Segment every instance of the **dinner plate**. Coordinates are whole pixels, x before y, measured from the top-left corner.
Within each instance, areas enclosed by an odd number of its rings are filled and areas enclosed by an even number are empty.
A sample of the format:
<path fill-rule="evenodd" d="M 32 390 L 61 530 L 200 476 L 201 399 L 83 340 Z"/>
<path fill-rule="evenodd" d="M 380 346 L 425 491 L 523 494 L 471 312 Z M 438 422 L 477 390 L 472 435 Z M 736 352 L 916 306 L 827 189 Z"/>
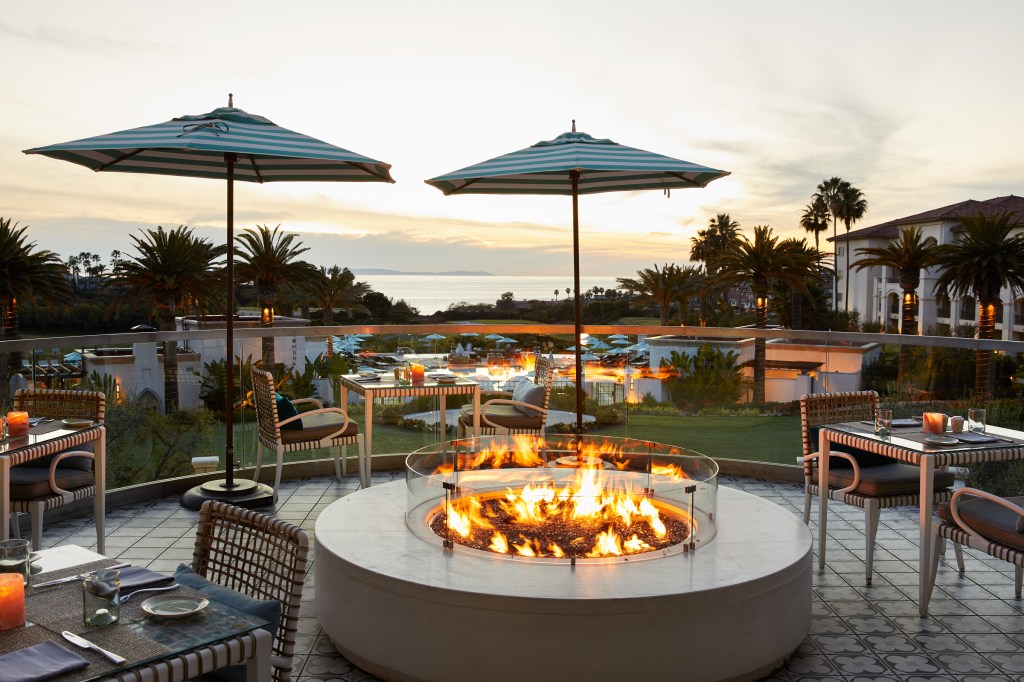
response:
<path fill-rule="evenodd" d="M 364 378 L 377 377 L 378 373 L 370 371 L 362 371 L 358 372 L 359 376 Z"/>
<path fill-rule="evenodd" d="M 70 428 L 81 428 L 90 427 L 94 424 L 92 420 L 77 418 L 69 418 L 61 420 L 63 425 Z"/>
<path fill-rule="evenodd" d="M 931 435 L 924 438 L 924 442 L 934 445 L 955 445 L 960 442 L 954 437 L 935 435 Z"/>
<path fill-rule="evenodd" d="M 457 377 L 453 376 L 438 376 L 433 378 L 435 382 L 441 384 L 453 384 L 457 382 Z"/>
<path fill-rule="evenodd" d="M 185 617 L 199 612 L 206 608 L 209 603 L 208 599 L 186 596 L 163 595 L 149 598 L 141 603 L 141 608 L 147 613 L 154 616 L 166 618 L 174 618 Z"/>

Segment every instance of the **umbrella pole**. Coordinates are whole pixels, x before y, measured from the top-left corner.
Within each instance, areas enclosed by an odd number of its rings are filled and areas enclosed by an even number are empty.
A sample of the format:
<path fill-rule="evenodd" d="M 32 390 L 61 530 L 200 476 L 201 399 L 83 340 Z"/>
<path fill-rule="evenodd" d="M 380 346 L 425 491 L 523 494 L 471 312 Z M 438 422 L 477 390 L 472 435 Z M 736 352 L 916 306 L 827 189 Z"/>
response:
<path fill-rule="evenodd" d="M 574 320 L 576 384 L 576 426 L 575 433 L 578 447 L 582 442 L 583 428 L 583 362 L 582 364 L 580 277 L 579 250 L 578 201 L 578 182 L 580 175 L 579 170 L 571 170 L 570 175 L 572 187 L 573 231 L 574 299 Z"/>

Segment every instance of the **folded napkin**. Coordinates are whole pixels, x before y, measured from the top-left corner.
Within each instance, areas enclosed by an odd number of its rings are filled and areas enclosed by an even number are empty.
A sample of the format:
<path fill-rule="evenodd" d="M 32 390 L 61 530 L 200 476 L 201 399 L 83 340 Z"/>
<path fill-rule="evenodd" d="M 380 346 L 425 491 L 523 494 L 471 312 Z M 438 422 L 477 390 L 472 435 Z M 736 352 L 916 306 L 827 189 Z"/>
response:
<path fill-rule="evenodd" d="M 362 383 L 370 383 L 379 381 L 380 377 L 375 375 L 373 376 L 356 376 L 355 381 Z"/>
<path fill-rule="evenodd" d="M 122 593 L 130 592 L 135 590 L 171 582 L 174 577 L 152 571 L 142 567 L 131 566 L 120 569 L 120 589 Z"/>
<path fill-rule="evenodd" d="M 962 443 L 973 444 L 981 444 L 995 442 L 1001 439 L 995 437 L 986 435 L 982 433 L 965 432 L 956 434 L 952 436 Z"/>
<path fill-rule="evenodd" d="M 64 673 L 86 667 L 89 661 L 53 641 L 45 641 L 39 644 L 0 656 L 0 682 L 34 682 L 51 678 Z"/>
<path fill-rule="evenodd" d="M 920 427 L 922 423 L 921 419 L 909 418 L 903 418 L 899 419 L 893 419 L 891 422 L 891 426 L 895 428 L 908 427 Z"/>

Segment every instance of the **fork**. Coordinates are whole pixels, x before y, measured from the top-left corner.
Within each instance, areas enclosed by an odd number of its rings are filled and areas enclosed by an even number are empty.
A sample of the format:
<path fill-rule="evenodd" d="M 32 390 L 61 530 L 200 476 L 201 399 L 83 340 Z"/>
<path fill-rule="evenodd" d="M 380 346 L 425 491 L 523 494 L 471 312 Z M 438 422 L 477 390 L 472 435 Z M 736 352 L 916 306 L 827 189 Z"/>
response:
<path fill-rule="evenodd" d="M 121 603 L 124 603 L 139 593 L 165 591 L 175 589 L 179 587 L 179 585 L 173 582 L 172 584 L 160 587 L 148 588 L 135 590 L 120 599 Z"/>

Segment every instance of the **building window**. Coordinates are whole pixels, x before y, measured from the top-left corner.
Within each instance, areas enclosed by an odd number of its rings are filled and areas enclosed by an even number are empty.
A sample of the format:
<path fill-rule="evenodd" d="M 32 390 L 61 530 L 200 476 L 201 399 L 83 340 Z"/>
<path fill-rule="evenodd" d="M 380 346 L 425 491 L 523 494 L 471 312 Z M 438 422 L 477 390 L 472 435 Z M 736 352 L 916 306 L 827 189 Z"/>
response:
<path fill-rule="evenodd" d="M 841 256 L 845 255 L 845 246 L 838 246 L 837 249 L 837 256 Z"/>
<path fill-rule="evenodd" d="M 960 321 L 974 321 L 976 317 L 976 306 L 975 299 L 970 296 L 964 296 L 960 302 Z"/>
<path fill-rule="evenodd" d="M 996 303 L 995 308 L 995 324 L 1002 324 L 1004 315 L 1004 307 L 1001 300 Z"/>
<path fill-rule="evenodd" d="M 900 299 L 899 295 L 895 293 L 891 293 L 888 297 L 889 303 L 889 313 L 895 315 L 900 315 Z"/>
<path fill-rule="evenodd" d="M 936 307 L 937 305 L 936 314 L 938 318 L 949 318 L 951 314 L 951 303 L 948 296 L 939 296 L 936 300 Z"/>

